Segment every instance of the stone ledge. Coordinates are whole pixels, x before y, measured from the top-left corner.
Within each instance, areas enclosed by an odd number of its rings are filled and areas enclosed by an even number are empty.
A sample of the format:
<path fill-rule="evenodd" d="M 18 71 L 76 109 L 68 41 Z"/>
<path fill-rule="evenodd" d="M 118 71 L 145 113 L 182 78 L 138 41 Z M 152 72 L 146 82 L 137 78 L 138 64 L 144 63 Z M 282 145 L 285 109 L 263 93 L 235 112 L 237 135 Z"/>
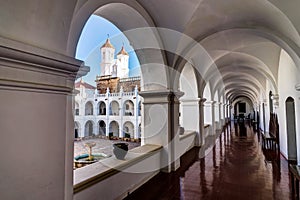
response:
<path fill-rule="evenodd" d="M 82 168 L 80 168 L 74 171 L 74 179 L 73 183 L 74 189 L 74 194 L 79 192 L 109 177 L 110 177 L 124 169 L 125 169 L 139 162 L 144 159 L 153 155 L 159 151 L 163 147 L 159 145 L 154 145 L 148 144 L 133 149 L 129 151 L 124 160 L 119 160 L 114 157 L 115 156 L 100 161 Z"/>
<path fill-rule="evenodd" d="M 196 132 L 192 130 L 187 130 L 183 133 L 185 134 L 179 135 L 179 140 L 182 140 L 186 138 L 191 136 L 195 136 L 196 134 Z"/>

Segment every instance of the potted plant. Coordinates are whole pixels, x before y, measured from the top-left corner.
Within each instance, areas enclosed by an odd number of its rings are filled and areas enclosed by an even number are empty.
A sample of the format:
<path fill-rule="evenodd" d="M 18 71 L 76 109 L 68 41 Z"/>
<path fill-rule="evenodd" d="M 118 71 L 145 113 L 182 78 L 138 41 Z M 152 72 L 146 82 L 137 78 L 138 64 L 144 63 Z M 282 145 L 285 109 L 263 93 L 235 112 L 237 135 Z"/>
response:
<path fill-rule="evenodd" d="M 128 143 L 115 143 L 114 145 L 113 143 L 114 150 L 113 148 L 113 152 L 116 158 L 121 160 L 125 160 L 124 159 L 128 151 Z"/>

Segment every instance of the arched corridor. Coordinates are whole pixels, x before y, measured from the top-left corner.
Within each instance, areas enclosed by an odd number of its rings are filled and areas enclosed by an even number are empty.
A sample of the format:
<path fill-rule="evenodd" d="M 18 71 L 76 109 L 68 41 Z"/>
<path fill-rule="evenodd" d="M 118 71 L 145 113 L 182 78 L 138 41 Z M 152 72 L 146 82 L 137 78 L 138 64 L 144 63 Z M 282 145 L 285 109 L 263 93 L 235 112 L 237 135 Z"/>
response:
<path fill-rule="evenodd" d="M 0 166 L 0 199 L 60 200 L 121 199 L 134 192 L 139 187 L 147 187 L 147 181 L 163 172 L 165 185 L 152 187 L 142 194 L 144 198 L 160 199 L 156 194 L 166 199 L 178 198 L 185 199 L 289 199 L 290 186 L 286 160 L 300 167 L 300 1 L 258 0 L 253 1 L 237 0 L 187 0 L 90 0 L 86 1 L 74 0 L 55 1 L 45 0 L 41 3 L 35 0 L 17 1 L 1 1 L 0 40 L 0 129 L 1 133 L 0 156 L 3 161 Z M 117 59 L 112 66 L 95 58 L 93 65 L 76 58 L 78 44 L 86 23 L 92 15 L 102 17 L 111 22 L 125 35 L 140 64 L 140 86 L 127 86 L 132 90 L 115 93 L 122 86 L 116 88 L 87 86 L 84 81 L 76 89 L 76 83 L 90 71 L 97 71 L 96 81 L 106 81 L 113 84 L 118 62 L 127 61 L 127 55 L 122 59 L 109 50 L 105 55 Z M 74 171 L 74 138 L 95 137 L 124 143 L 124 132 L 131 132 L 132 127 L 123 125 L 129 121 L 134 125 L 134 140 L 140 141 L 141 146 L 129 151 L 124 160 L 119 160 L 114 156 L 101 160 L 82 169 Z M 280 174 L 270 159 L 273 155 L 273 146 L 281 157 Z M 187 159 L 192 151 L 200 151 L 199 155 L 191 162 Z M 240 124 L 232 124 L 227 133 L 221 133 L 225 124 L 235 122 Z M 122 76 L 130 73 L 134 66 L 122 68 Z M 96 30 L 109 34 L 109 30 L 95 25 Z M 79 91 L 85 94 L 79 101 L 74 97 Z M 111 35 L 106 40 L 121 39 L 118 35 Z M 94 52 L 104 55 L 102 50 L 97 47 Z M 252 133 L 253 128 L 260 134 Z M 99 57 L 93 54 L 90 59 Z M 249 124 L 251 128 L 242 124 Z M 264 146 L 262 152 L 260 144 Z"/>
<path fill-rule="evenodd" d="M 291 198 L 291 192 L 288 187 L 289 182 L 288 165 L 287 161 L 282 156 L 278 162 L 270 162 L 262 150 L 257 133 L 253 132 L 252 128 L 244 123 L 233 124 L 225 128 L 222 133 L 218 135 L 215 143 L 214 140 L 209 141 L 210 144 L 205 147 L 204 157 L 199 154 L 199 149 L 192 149 L 188 154 L 181 158 L 181 162 L 185 163 L 176 173 L 170 174 L 161 173 L 126 198 L 131 200 L 140 199 L 150 200 L 155 199 L 199 199 L 203 200 L 222 199 L 242 199 L 246 200 L 261 199 L 279 199 L 283 200 Z"/>

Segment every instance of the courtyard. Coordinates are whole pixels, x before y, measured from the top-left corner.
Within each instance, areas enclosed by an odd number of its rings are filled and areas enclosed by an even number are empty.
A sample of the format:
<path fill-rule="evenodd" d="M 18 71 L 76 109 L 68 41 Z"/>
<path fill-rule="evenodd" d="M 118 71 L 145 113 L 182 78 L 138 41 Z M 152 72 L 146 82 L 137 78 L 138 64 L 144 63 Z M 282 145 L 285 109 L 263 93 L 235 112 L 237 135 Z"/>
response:
<path fill-rule="evenodd" d="M 88 152 L 88 147 L 85 146 L 85 143 L 92 142 L 96 143 L 96 145 L 92 150 L 93 153 L 103 153 L 107 155 L 113 155 L 113 144 L 115 143 L 124 142 L 129 144 L 128 146 L 129 150 L 134 148 L 140 146 L 140 142 L 128 142 L 117 140 L 113 140 L 98 138 L 90 138 L 88 139 L 81 139 L 77 141 L 74 141 L 74 157 L 75 157 L 82 154 L 87 154 Z"/>

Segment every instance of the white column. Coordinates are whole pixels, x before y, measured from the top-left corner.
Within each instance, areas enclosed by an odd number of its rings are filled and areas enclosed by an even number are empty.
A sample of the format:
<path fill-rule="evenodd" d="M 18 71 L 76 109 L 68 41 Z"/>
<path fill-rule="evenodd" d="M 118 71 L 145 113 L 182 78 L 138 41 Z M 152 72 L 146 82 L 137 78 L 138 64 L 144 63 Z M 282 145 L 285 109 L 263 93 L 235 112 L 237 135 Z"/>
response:
<path fill-rule="evenodd" d="M 196 143 L 197 146 L 203 146 L 205 144 L 205 140 L 204 125 L 205 124 L 204 121 L 204 108 L 205 108 L 204 104 L 206 100 L 205 98 L 201 98 L 200 103 L 200 117 L 199 122 L 200 120 L 199 127 L 200 125 L 199 134 L 200 132 L 199 142 L 198 144 Z"/>
<path fill-rule="evenodd" d="M 225 111 L 225 115 L 226 123 L 229 123 L 230 118 L 229 120 L 230 117 L 229 112 L 230 112 L 230 108 L 228 103 L 226 104 L 225 105 L 225 109 L 224 107 Z"/>
<path fill-rule="evenodd" d="M 196 142 L 197 146 L 201 145 L 203 131 L 202 133 L 200 127 L 200 103 L 200 98 L 186 98 L 182 99 L 181 97 L 180 101 L 182 109 L 181 116 L 182 114 L 182 122 L 181 126 L 184 127 L 185 130 L 191 130 L 196 131 L 198 137 Z"/>
<path fill-rule="evenodd" d="M 121 85 L 119 96 L 119 115 L 120 119 L 119 130 L 119 137 L 122 138 L 124 137 L 123 124 L 123 118 L 124 112 L 123 108 L 124 110 L 123 102 L 124 104 L 123 97 L 123 88 Z"/>
<path fill-rule="evenodd" d="M 181 112 L 182 118 L 182 122 L 181 126 L 184 127 L 185 130 L 191 130 L 198 131 L 199 129 L 199 103 L 200 99 L 198 98 L 196 99 L 180 99 L 180 101 L 182 108 L 182 114 Z"/>
<path fill-rule="evenodd" d="M 221 102 L 219 102 L 219 129 L 222 128 L 223 124 L 224 126 L 224 121 L 223 114 L 224 116 L 223 111 L 224 111 L 223 108 L 223 103 Z"/>
<path fill-rule="evenodd" d="M 109 122 L 110 108 L 111 110 L 110 105 L 110 92 L 109 88 L 107 88 L 105 100 L 106 104 L 106 136 L 109 137 L 109 126 L 110 126 Z"/>
<path fill-rule="evenodd" d="M 23 44 L 10 41 L 5 38 L 4 43 L 15 45 L 8 48 L 0 45 L 0 110 L 1 116 L 0 125 L 1 129 L 0 152 L 0 158 L 6 162 L 1 162 L 1 176 L 0 191 L 2 199 L 63 199 L 68 200 L 72 199 L 73 193 L 73 147 L 74 131 L 73 98 L 72 93 L 76 74 L 82 62 L 66 56 L 26 45 L 26 51 L 19 51 L 24 48 Z M 43 162 L 46 158 L 48 162 Z"/>
<path fill-rule="evenodd" d="M 139 137 L 139 125 L 138 121 L 139 115 L 138 116 L 139 112 L 138 114 L 139 108 L 139 101 L 138 88 L 136 85 L 135 90 L 135 98 L 134 113 L 135 122 L 134 125 L 134 139 L 138 139 Z"/>
<path fill-rule="evenodd" d="M 222 107 L 223 113 L 222 114 L 222 118 L 225 125 L 226 122 L 226 112 L 227 104 L 223 103 Z"/>
<path fill-rule="evenodd" d="M 204 124 L 208 124 L 211 125 L 210 135 L 214 135 L 215 129 L 215 109 L 214 107 L 215 101 L 207 101 L 205 102 L 204 103 L 204 116 L 205 114 L 204 121 L 205 119 Z"/>
<path fill-rule="evenodd" d="M 300 162 L 300 139 L 299 135 L 300 131 L 300 83 L 299 83 L 295 85 L 295 90 L 296 88 L 297 94 L 296 92 L 297 95 L 295 99 L 295 116 L 296 130 L 297 136 L 296 134 L 297 154 L 297 159 L 298 163 L 297 163 L 299 166 Z"/>
<path fill-rule="evenodd" d="M 215 126 L 215 130 L 220 129 L 220 103 L 218 102 L 217 101 L 214 105 L 214 109 L 215 117 L 214 115 L 215 119 L 215 124 L 214 122 Z"/>
<path fill-rule="evenodd" d="M 174 92 L 166 90 L 161 90 L 159 91 L 148 91 L 140 92 L 140 94 L 144 99 L 143 106 L 144 104 L 144 112 L 142 116 L 142 145 L 147 144 L 153 144 L 162 145 L 163 149 L 161 155 L 161 167 L 163 171 L 168 172 L 178 169 L 180 166 L 179 158 L 176 155 L 175 149 L 179 142 L 179 103 L 178 98 L 184 94 L 181 92 Z"/>

